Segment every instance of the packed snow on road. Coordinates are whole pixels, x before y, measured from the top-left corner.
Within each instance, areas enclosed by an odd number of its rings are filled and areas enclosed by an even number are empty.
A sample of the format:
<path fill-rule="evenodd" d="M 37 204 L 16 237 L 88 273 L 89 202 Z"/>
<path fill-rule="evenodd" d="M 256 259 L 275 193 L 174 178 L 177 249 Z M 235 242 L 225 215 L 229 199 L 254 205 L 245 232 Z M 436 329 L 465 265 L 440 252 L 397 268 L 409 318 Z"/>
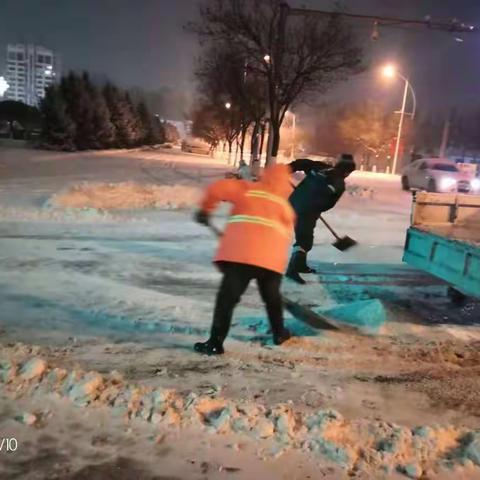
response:
<path fill-rule="evenodd" d="M 191 220 L 205 186 L 232 170 L 224 161 L 162 149 L 72 153 L 49 152 L 0 146 L 0 413 L 1 435 L 15 439 L 16 451 L 1 456 L 1 478 L 25 478 L 25 467 L 57 479 L 83 479 L 118 469 L 125 478 L 297 479 L 320 478 L 480 478 L 480 305 L 471 299 L 463 307 L 450 304 L 445 283 L 402 263 L 403 245 L 410 220 L 411 194 L 401 191 L 399 177 L 358 172 L 349 177 L 346 195 L 326 217 L 341 234 L 354 238 L 359 245 L 344 253 L 333 248 L 331 234 L 319 223 L 309 261 L 319 273 L 306 276 L 305 287 L 284 279 L 282 293 L 309 309 L 360 319 L 355 328 L 336 331 L 319 330 L 286 312 L 286 325 L 295 336 L 280 347 L 272 345 L 266 315 L 257 291 L 252 285 L 238 306 L 224 357 L 203 357 L 192 351 L 194 342 L 207 338 L 220 275 L 211 263 L 217 242 L 211 231 Z M 221 229 L 229 212 L 224 206 L 212 220 Z"/>

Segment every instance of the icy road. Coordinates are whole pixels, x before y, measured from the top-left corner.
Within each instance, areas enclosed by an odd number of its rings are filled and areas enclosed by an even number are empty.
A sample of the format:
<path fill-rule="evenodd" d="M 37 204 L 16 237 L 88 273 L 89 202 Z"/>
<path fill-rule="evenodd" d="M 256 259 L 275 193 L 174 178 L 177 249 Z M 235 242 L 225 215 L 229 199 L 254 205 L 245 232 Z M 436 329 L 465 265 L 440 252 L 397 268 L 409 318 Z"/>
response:
<path fill-rule="evenodd" d="M 104 374 L 116 369 L 129 380 L 146 385 L 200 393 L 220 390 L 224 397 L 272 405 L 291 401 L 299 411 L 333 407 L 347 418 L 382 419 L 410 426 L 437 423 L 439 418 L 453 426 L 479 428 L 478 372 L 474 369 L 480 359 L 480 306 L 473 301 L 461 308 L 450 306 L 443 283 L 401 263 L 401 257 L 410 209 L 410 195 L 401 191 L 396 177 L 358 173 L 351 177 L 349 191 L 328 218 L 340 232 L 357 239 L 359 246 L 346 254 L 334 250 L 328 233 L 319 224 L 311 260 L 319 273 L 303 288 L 284 281 L 284 292 L 307 305 L 326 307 L 367 299 L 380 299 L 387 312 L 388 321 L 378 337 L 355 337 L 344 334 L 315 332 L 287 314 L 287 323 L 298 337 L 283 348 L 271 347 L 262 305 L 255 288 L 248 291 L 236 312 L 224 359 L 203 359 L 190 350 L 192 343 L 207 336 L 219 276 L 210 263 L 217 242 L 210 232 L 192 222 L 192 213 L 201 188 L 226 173 L 222 162 L 170 151 L 145 151 L 63 154 L 0 146 L 0 325 L 4 349 L 19 342 L 37 345 L 46 356 L 68 369 L 78 365 Z M 222 209 L 214 220 L 221 228 L 226 216 Z"/>

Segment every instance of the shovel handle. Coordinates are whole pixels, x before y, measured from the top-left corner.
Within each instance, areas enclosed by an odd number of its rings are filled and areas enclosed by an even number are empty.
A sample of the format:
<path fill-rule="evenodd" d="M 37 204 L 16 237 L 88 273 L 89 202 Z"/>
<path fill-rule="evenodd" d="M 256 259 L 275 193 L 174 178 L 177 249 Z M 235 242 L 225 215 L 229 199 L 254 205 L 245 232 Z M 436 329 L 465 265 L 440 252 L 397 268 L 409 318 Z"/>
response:
<path fill-rule="evenodd" d="M 337 240 L 340 240 L 340 238 L 334 230 L 322 216 L 323 215 L 319 215 L 319 218 L 327 228 L 333 235 Z"/>
<path fill-rule="evenodd" d="M 207 225 L 211 230 L 218 238 L 222 237 L 223 233 L 219 228 L 214 225 L 210 223 L 207 224 Z"/>

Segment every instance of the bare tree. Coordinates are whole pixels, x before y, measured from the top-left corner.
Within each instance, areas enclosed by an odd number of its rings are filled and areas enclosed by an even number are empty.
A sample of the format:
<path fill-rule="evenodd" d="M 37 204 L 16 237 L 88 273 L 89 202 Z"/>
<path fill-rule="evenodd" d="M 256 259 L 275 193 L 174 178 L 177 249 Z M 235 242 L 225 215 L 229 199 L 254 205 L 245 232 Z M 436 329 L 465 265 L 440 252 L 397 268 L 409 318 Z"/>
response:
<path fill-rule="evenodd" d="M 342 109 L 338 123 L 339 132 L 344 141 L 361 148 L 368 152 L 378 155 L 382 154 L 388 151 L 390 145 L 396 134 L 396 123 L 395 118 L 392 113 L 385 110 L 382 105 L 370 102 L 364 102 L 359 104 L 347 106 L 347 108 Z"/>
<path fill-rule="evenodd" d="M 286 113 L 293 103 L 300 101 L 313 92 L 324 92 L 336 83 L 361 70 L 362 50 L 356 44 L 349 28 L 338 13 L 325 17 L 296 16 L 288 19 L 288 6 L 280 0 L 204 0 L 199 9 L 199 20 L 187 25 L 187 29 L 197 34 L 207 49 L 214 45 L 233 45 L 248 62 L 249 70 L 263 78 L 267 92 L 268 106 L 272 137 L 271 142 L 272 162 L 275 162 L 280 142 L 280 128 Z"/>
<path fill-rule="evenodd" d="M 260 122 L 265 115 L 267 98 L 265 83 L 255 70 L 250 68 L 249 59 L 245 58 L 233 45 L 219 44 L 205 50 L 200 59 L 195 73 L 199 84 L 199 90 L 203 97 L 212 105 L 219 105 L 221 109 L 227 101 L 230 105 L 230 115 L 234 116 L 234 123 L 239 129 L 236 139 L 239 145 L 242 160 L 244 149 L 246 134 L 253 123 L 252 144 L 258 136 Z"/>
<path fill-rule="evenodd" d="M 192 134 L 196 137 L 200 138 L 209 144 L 212 149 L 216 148 L 222 139 L 223 133 L 221 126 L 217 120 L 211 108 L 205 104 L 197 107 L 193 112 L 192 119 L 193 117 Z"/>
<path fill-rule="evenodd" d="M 232 154 L 232 147 L 241 130 L 241 117 L 238 109 L 232 107 L 227 109 L 224 104 L 217 102 L 209 102 L 204 100 L 193 113 L 193 120 L 192 133 L 196 136 L 204 140 L 211 145 L 212 149 L 216 148 L 222 140 L 228 144 L 228 152 Z"/>

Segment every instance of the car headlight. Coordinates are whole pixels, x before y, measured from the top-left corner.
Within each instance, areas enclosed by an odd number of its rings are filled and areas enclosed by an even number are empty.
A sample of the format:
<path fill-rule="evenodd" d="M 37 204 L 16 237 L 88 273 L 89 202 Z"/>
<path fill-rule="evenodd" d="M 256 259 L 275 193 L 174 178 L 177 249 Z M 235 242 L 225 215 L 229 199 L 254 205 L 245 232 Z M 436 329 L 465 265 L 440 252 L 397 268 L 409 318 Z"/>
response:
<path fill-rule="evenodd" d="M 449 189 L 455 187 L 457 183 L 456 179 L 451 177 L 443 177 L 440 181 L 440 189 L 444 190 L 445 189 Z"/>
<path fill-rule="evenodd" d="M 476 191 L 479 190 L 480 190 L 480 179 L 479 178 L 475 178 L 470 181 L 471 189 Z"/>

